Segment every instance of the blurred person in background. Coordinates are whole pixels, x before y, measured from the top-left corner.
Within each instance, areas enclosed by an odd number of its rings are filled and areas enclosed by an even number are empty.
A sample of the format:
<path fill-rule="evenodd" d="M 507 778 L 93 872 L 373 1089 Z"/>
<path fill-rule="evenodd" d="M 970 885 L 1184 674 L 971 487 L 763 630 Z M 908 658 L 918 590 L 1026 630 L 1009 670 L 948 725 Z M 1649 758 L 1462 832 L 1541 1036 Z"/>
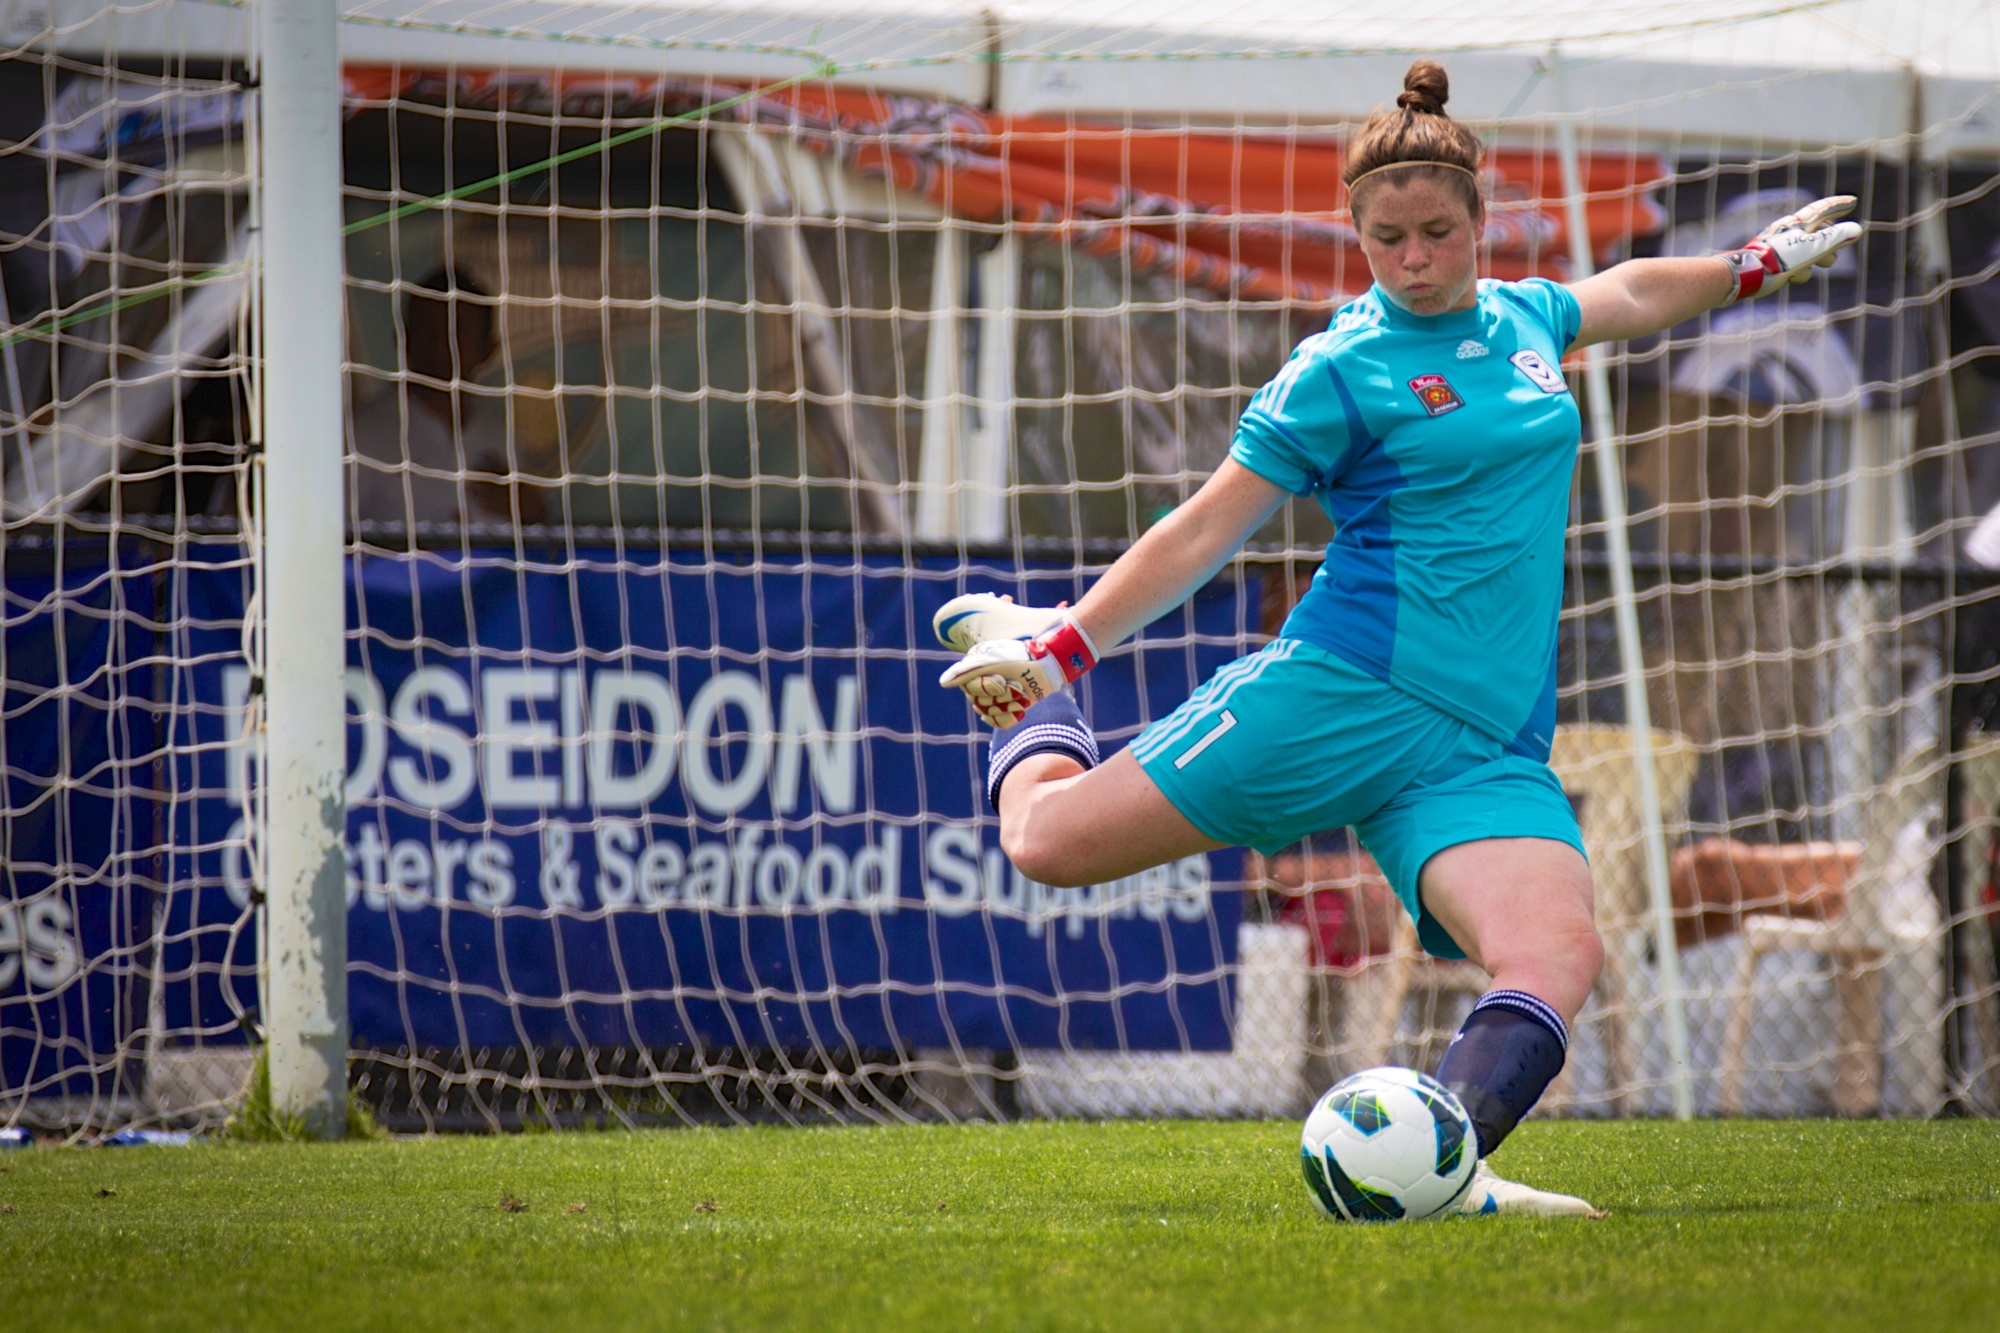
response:
<path fill-rule="evenodd" d="M 1392 949 L 1398 908 L 1394 894 L 1381 870 L 1344 829 L 1314 835 L 1271 856 L 1249 852 L 1252 882 L 1262 881 L 1272 921 L 1306 930 L 1311 973 L 1308 990 L 1305 1082 L 1314 1097 L 1348 1073 L 1338 1054 L 1347 1041 L 1344 985 L 1373 960 L 1387 956 Z"/>
<path fill-rule="evenodd" d="M 420 280 L 403 300 L 399 340 L 405 372 L 374 398 L 351 412 L 352 511 L 359 520 L 442 524 L 512 518 L 506 487 L 480 478 L 506 472 L 504 418 L 497 405 L 466 391 L 498 353 L 496 310 L 489 295 L 464 271 L 441 269 Z"/>

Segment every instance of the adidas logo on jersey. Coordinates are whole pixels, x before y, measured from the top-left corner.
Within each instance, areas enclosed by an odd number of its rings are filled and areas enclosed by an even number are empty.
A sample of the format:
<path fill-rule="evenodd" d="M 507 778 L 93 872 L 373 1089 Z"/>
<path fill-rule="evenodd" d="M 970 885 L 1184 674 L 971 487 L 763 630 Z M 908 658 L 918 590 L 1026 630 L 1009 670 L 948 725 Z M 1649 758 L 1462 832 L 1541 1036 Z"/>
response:
<path fill-rule="evenodd" d="M 1468 339 L 1461 342 L 1456 350 L 1456 358 L 1462 360 L 1480 358 L 1489 355 L 1489 348 L 1484 344 L 1474 339 Z"/>

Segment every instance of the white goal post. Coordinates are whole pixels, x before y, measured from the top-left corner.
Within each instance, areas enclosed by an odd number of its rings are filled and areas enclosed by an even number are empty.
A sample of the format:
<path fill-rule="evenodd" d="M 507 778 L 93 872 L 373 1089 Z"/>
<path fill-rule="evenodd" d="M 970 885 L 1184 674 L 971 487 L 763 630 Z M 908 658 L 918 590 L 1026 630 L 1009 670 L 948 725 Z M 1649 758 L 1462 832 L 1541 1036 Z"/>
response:
<path fill-rule="evenodd" d="M 346 1121 L 348 1043 L 345 863 L 347 754 L 342 664 L 345 654 L 343 624 L 330 610 L 344 602 L 342 512 L 327 501 L 343 489 L 342 277 L 340 24 L 334 0 L 258 0 L 260 307 L 263 473 L 261 521 L 264 631 L 265 798 L 261 805 L 266 893 L 264 946 L 268 1065 L 272 1104 L 320 1136 L 339 1137 Z"/>

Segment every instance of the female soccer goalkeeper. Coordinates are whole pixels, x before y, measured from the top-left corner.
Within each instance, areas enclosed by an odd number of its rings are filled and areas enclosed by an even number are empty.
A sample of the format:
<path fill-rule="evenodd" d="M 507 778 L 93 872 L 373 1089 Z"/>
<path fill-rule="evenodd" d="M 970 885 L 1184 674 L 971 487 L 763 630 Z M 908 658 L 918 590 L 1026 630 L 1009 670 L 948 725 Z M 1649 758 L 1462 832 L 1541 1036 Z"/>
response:
<path fill-rule="evenodd" d="M 938 615 L 938 635 L 965 656 L 944 675 L 995 728 L 987 791 L 1000 816 L 1003 850 L 1026 875 L 1057 887 L 1101 882 L 1190 854 L 1238 844 L 1273 851 L 1317 831 L 1352 825 L 1381 866 L 1433 955 L 1472 958 L 1493 978 L 1437 1069 L 1474 1119 L 1482 1158 L 1496 1149 L 1564 1064 L 1569 1027 L 1603 966 L 1589 875 L 1573 810 L 1547 764 L 1554 724 L 1556 640 L 1579 413 L 1559 366 L 1570 348 L 1640 336 L 1797 280 L 1860 235 L 1849 198 L 1827 199 L 1774 223 L 1743 250 L 1713 257 L 1632 260 L 1574 284 L 1475 280 L 1483 218 L 1477 137 L 1447 116 L 1445 71 L 1422 60 L 1411 65 L 1395 109 L 1375 113 L 1352 144 L 1343 177 L 1375 286 L 1303 343 L 1242 414 L 1228 459 L 1193 498 L 1142 536 L 1071 610 L 1035 611 L 984 593 L 957 598 Z M 1338 528 L 1320 572 L 1273 644 L 1215 674 L 1189 701 L 1102 765 L 1092 735 L 1065 687 L 1114 646 L 1205 584 L 1290 494 L 1317 498 Z M 1590 1214 L 1588 1203 L 1497 1179 L 1482 1161 L 1466 1210 Z"/>

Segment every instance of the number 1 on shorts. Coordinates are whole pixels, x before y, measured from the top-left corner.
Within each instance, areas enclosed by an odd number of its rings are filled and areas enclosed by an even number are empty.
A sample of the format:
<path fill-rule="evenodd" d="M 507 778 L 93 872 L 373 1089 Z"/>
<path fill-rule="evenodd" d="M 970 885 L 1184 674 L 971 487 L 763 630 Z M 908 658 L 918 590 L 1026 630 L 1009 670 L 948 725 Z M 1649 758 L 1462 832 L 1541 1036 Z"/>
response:
<path fill-rule="evenodd" d="M 1182 770 L 1217 740 L 1236 725 L 1236 720 L 1230 710 L 1224 709 L 1217 724 L 1185 753 L 1174 761 L 1174 767 L 1178 770 Z"/>

